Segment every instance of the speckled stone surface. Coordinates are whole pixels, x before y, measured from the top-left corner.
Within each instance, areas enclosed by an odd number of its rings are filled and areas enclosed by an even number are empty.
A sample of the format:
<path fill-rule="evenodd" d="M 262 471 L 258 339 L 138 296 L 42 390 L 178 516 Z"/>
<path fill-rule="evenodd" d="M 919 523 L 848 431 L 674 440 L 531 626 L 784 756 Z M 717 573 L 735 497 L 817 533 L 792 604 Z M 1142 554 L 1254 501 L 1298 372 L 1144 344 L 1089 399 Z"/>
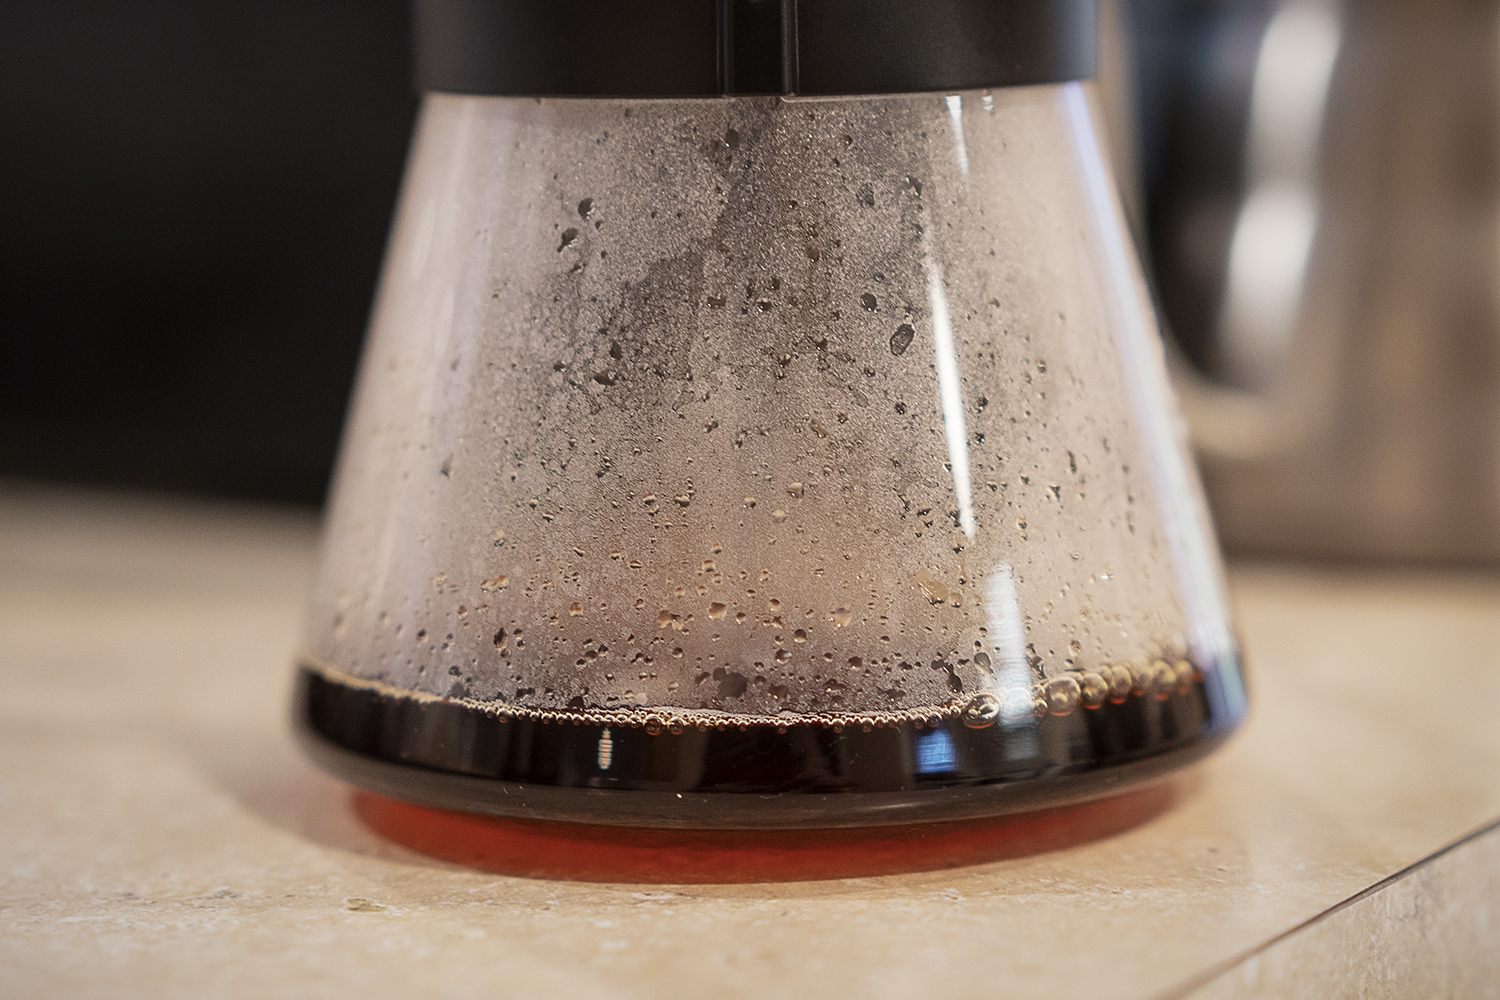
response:
<path fill-rule="evenodd" d="M 1500 998 L 1500 957 L 1495 950 L 1500 938 L 1500 829 L 1492 825 L 1411 870 L 1407 870 L 1309 924 L 1297 928 L 1217 974 L 1203 977 L 1202 989 L 1196 981 L 1180 994 L 1210 1000 L 1221 998 L 1276 998 L 1282 1000 L 1340 1000 L 1344 998 L 1413 997 Z"/>
<path fill-rule="evenodd" d="M 290 742 L 285 719 L 293 653 L 313 568 L 316 527 L 309 519 L 261 510 L 11 488 L 0 488 L 0 993 L 8 997 L 645 996 L 792 997 L 838 989 L 871 997 L 1415 996 L 1484 996 L 1499 979 L 1495 899 L 1496 833 L 1482 835 L 1332 914 L 1327 911 L 1500 817 L 1500 579 L 1469 575 L 1239 566 L 1231 575 L 1251 664 L 1254 712 L 1243 734 L 1182 784 L 1179 805 L 1136 828 L 1086 845 L 952 871 L 822 882 L 676 886 L 567 883 L 497 877 L 431 861 L 380 839 L 354 819 L 347 790 L 307 766 Z"/>

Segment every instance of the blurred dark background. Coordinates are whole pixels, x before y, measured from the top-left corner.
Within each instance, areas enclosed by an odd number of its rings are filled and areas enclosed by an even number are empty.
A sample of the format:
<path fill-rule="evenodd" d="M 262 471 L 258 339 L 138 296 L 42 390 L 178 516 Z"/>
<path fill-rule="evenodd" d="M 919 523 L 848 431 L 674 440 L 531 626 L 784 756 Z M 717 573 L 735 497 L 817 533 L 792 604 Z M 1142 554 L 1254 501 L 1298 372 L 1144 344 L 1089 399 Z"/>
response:
<path fill-rule="evenodd" d="M 409 82 L 408 11 L 402 0 L 0 0 L 0 475 L 318 504 L 325 490 L 417 104 Z M 1256 36 L 1248 36 L 1243 79 L 1223 73 L 1213 46 L 1234 44 L 1236 18 L 1263 22 L 1267 4 L 1174 0 L 1134 0 L 1126 6 L 1137 54 L 1143 179 L 1152 221 L 1223 200 L 1222 233 L 1211 210 L 1193 255 L 1224 252 L 1237 187 L 1243 112 Z M 1209 192 L 1187 186 L 1188 208 L 1159 196 L 1184 189 L 1182 175 L 1213 178 Z M 1217 291 L 1210 265 L 1206 288 L 1188 291 L 1211 302 Z"/>
<path fill-rule="evenodd" d="M 417 103 L 409 82 L 408 13 L 402 0 L 29 0 L 0 2 L 0 475 L 318 503 L 323 496 Z"/>

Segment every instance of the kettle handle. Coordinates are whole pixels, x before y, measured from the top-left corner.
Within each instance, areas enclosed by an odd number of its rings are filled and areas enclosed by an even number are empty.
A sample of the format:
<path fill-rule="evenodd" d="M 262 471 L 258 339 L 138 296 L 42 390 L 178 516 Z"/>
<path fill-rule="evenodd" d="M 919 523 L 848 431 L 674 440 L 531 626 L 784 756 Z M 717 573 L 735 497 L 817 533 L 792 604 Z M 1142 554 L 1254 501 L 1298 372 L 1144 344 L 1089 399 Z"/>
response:
<path fill-rule="evenodd" d="M 1239 460 L 1263 459 L 1295 450 L 1322 420 L 1336 371 L 1335 337 L 1313 335 L 1318 327 L 1305 296 L 1319 219 L 1319 156 L 1325 110 L 1344 31 L 1337 0 L 1284 0 L 1266 26 L 1256 58 L 1245 152 L 1246 194 L 1239 207 L 1231 239 L 1223 302 L 1216 330 L 1219 352 L 1233 385 L 1209 379 L 1172 344 L 1168 349 L 1168 366 L 1191 430 L 1192 442 L 1205 457 Z"/>

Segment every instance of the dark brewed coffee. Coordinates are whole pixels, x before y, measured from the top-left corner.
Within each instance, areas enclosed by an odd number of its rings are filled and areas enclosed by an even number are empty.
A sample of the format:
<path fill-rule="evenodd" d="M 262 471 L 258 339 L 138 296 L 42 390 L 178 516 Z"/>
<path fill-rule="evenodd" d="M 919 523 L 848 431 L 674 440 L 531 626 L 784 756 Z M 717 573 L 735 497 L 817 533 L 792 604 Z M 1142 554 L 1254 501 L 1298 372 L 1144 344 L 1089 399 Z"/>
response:
<path fill-rule="evenodd" d="M 357 784 L 424 804 L 471 811 L 583 822 L 673 827 L 835 826 L 994 814 L 1121 789 L 1209 751 L 1233 727 L 1216 676 L 1182 660 L 1067 674 L 1036 683 L 1023 713 L 989 694 L 938 709 L 925 719 L 833 715 L 808 721 L 687 711 L 616 713 L 532 711 L 399 692 L 306 667 L 301 670 L 298 725 L 307 747 L 324 765 Z"/>

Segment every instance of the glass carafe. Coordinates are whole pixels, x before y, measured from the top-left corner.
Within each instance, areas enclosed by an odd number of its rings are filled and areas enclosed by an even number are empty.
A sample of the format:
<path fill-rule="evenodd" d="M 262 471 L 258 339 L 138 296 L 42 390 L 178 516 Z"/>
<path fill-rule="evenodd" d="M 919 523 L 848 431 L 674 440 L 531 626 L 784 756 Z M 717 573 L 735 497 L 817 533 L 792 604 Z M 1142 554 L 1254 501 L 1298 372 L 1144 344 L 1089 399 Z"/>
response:
<path fill-rule="evenodd" d="M 669 827 L 835 827 L 993 814 L 1112 792 L 1201 756 L 1243 718 L 1244 695 L 1215 546 L 1164 375 L 1157 331 L 1081 88 L 1065 84 L 854 97 L 554 98 L 429 94 L 425 100 L 338 469 L 305 644 L 296 712 L 305 743 L 322 763 L 361 786 L 426 804 L 536 818 Z"/>

